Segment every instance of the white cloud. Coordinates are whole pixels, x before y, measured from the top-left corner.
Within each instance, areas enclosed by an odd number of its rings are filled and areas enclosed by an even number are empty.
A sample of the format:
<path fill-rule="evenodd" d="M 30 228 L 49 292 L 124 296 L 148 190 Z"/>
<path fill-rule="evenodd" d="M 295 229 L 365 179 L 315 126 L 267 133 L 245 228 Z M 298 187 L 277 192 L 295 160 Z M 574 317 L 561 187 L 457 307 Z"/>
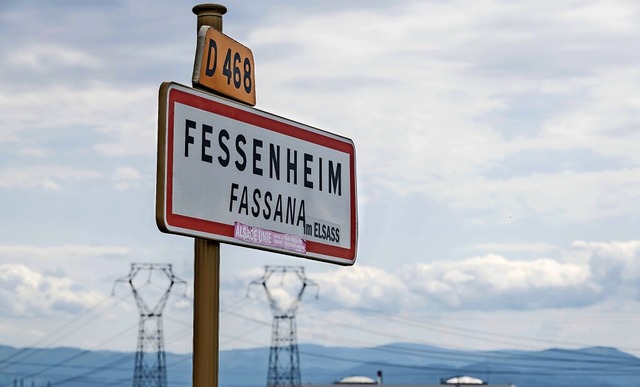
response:
<path fill-rule="evenodd" d="M 319 284 L 320 303 L 311 307 L 329 311 L 342 308 L 372 310 L 391 315 L 455 311 L 488 311 L 545 310 L 592 307 L 603 303 L 640 302 L 640 293 L 637 284 L 640 279 L 640 241 L 633 240 L 624 242 L 590 242 L 578 241 L 564 247 L 544 244 L 485 244 L 474 247 L 486 250 L 486 254 L 464 258 L 399 264 L 395 270 L 387 270 L 362 264 L 363 256 L 355 266 L 307 273 L 308 277 Z M 222 284 L 226 294 L 246 294 L 247 283 L 260 277 L 259 269 L 253 269 L 238 276 L 228 276 Z M 529 252 L 531 256 L 523 260 L 510 257 L 511 253 L 520 257 L 523 252 Z M 262 299 L 262 288 L 250 293 Z M 491 252 L 492 245 L 497 249 Z"/>
<path fill-rule="evenodd" d="M 585 3 L 572 12 L 566 9 L 558 14 L 549 16 L 575 21 L 573 22 L 589 26 L 590 28 L 610 33 L 628 34 L 629 33 L 637 32 L 638 28 L 637 24 L 634 22 L 639 13 L 638 4 L 632 1 L 610 1 L 608 2 L 593 2 Z"/>
<path fill-rule="evenodd" d="M 357 146 L 362 254 L 356 266 L 309 275 L 321 284 L 318 308 L 332 314 L 327 305 L 397 312 L 485 313 L 485 322 L 510 313 L 523 336 L 529 328 L 521 319 L 542 310 L 567 311 L 572 306 L 613 304 L 638 298 L 637 242 L 577 242 L 569 248 L 559 248 L 575 238 L 629 239 L 640 196 L 640 98 L 638 3 L 630 0 L 594 1 L 413 1 L 362 8 L 344 4 L 309 13 L 309 4 L 286 3 L 262 6 L 287 23 L 273 23 L 243 3 L 239 19 L 231 7 L 226 32 L 237 30 L 256 56 L 258 108 L 353 138 Z M 17 40 L 4 41 L 0 67 L 11 75 L 0 96 L 0 142 L 7 162 L 0 170 L 0 191 L 13 195 L 22 186 L 54 191 L 78 188 L 76 184 L 104 180 L 120 191 L 143 185 L 155 148 L 158 82 L 176 78 L 188 79 L 195 40 L 194 17 L 187 7 L 159 4 L 155 16 L 149 16 L 137 2 L 133 7 L 36 8 L 22 5 L 3 19 Z M 6 241 L 23 240 L 25 231 L 53 243 L 50 247 L 0 246 L 1 263 L 33 268 L 12 268 L 12 281 L 28 291 L 34 280 L 58 289 L 59 299 L 65 300 L 64 290 L 79 286 L 65 281 L 64 270 L 73 267 L 73 280 L 110 289 L 114 277 L 125 274 L 112 263 L 142 256 L 148 258 L 190 256 L 193 244 L 178 237 L 155 239 L 152 219 L 125 209 L 142 207 L 134 195 L 120 195 L 117 209 L 105 189 L 78 193 L 96 204 L 86 211 L 85 202 L 47 202 L 58 195 L 31 196 L 16 203 L 10 222 L 18 218 L 25 224 L 4 223 Z M 225 295 L 245 294 L 247 283 L 261 275 L 260 269 L 222 277 Z M 47 46 L 38 42 L 38 31 L 20 22 L 27 19 L 39 24 L 53 19 L 67 21 L 49 32 Z M 240 270 L 260 261 L 242 260 L 247 253 L 234 251 L 228 265 Z M 77 238 L 135 243 L 138 247 L 89 245 Z M 561 324 L 562 335 L 587 336 L 590 328 Z M 91 28 L 81 25 L 86 13 L 98 10 L 102 17 Z M 21 313 L 55 308 L 44 301 L 36 302 Z M 158 29 L 154 20 L 169 15 L 173 28 Z M 96 225 L 96 232 L 73 232 L 73 226 Z M 337 317 L 367 324 L 362 314 Z M 390 272 L 365 264 L 383 261 Z M 68 213 L 59 229 L 52 229 L 60 215 Z M 56 220 L 26 224 L 30 218 Z M 80 168 L 61 166 L 81 160 Z M 94 215 L 107 210 L 98 225 Z"/>
<path fill-rule="evenodd" d="M 136 180 L 140 179 L 141 176 L 139 172 L 135 169 L 131 167 L 125 166 L 126 167 L 121 167 L 117 168 L 114 172 L 114 179 L 117 180 Z"/>
<path fill-rule="evenodd" d="M 357 265 L 347 268 L 342 268 L 331 272 L 314 274 L 313 279 L 319 283 L 322 298 L 327 297 L 338 303 L 349 307 L 380 308 L 387 310 L 400 308 L 410 303 L 412 299 L 411 294 L 402 279 L 379 268 Z"/>
<path fill-rule="evenodd" d="M 547 218 L 558 217 L 564 220 L 583 221 L 625 214 L 635 211 L 635 204 L 640 197 L 640 168 L 628 168 L 611 171 L 586 172 L 580 173 L 568 171 L 552 174 L 536 174 L 529 176 L 519 176 L 504 180 L 493 180 L 478 176 L 469 178 L 463 181 L 439 181 L 432 178 L 413 186 L 404 185 L 403 189 L 409 192 L 427 190 L 440 200 L 449 203 L 453 208 L 474 209 L 492 209 L 496 218 L 505 219 L 511 217 L 519 219 L 535 215 Z M 486 219 L 493 222 L 492 217 Z"/>
<path fill-rule="evenodd" d="M 611 4 L 539 2 L 513 3 L 493 1 L 472 4 L 425 2 L 405 3 L 396 7 L 394 19 L 373 11 L 353 10 L 301 18 L 284 26 L 272 24 L 255 31 L 248 42 L 256 52 L 269 58 L 260 64 L 262 96 L 275 110 L 354 138 L 358 152 L 358 172 L 365 201 L 376 200 L 375 191 L 381 186 L 402 193 L 421 193 L 455 209 L 471 210 L 487 209 L 501 219 L 511 216 L 520 219 L 539 216 L 567 221 L 599 219 L 628 213 L 640 198 L 639 184 L 640 144 L 637 128 L 640 108 L 636 91 L 640 85 L 640 76 L 635 65 L 639 56 L 620 41 L 638 41 L 640 30 L 632 21 L 639 8 L 633 2 L 619 1 Z M 553 171 L 515 169 L 512 179 L 492 179 L 485 176 L 487 164 L 509 164 L 509 156 L 529 152 L 586 150 L 597 156 L 626 160 L 626 164 L 595 172 L 581 168 Z M 268 56 L 273 47 L 299 47 L 303 55 Z M 280 69 L 287 67 L 287 76 L 283 78 Z"/>
<path fill-rule="evenodd" d="M 4 262 L 15 261 L 22 262 L 26 260 L 53 262 L 72 261 L 85 260 L 102 257 L 124 257 L 132 253 L 132 248 L 121 246 L 97 246 L 77 244 L 68 244 L 70 245 L 48 246 L 44 247 L 40 246 L 16 245 L 0 245 L 0 256 Z"/>
<path fill-rule="evenodd" d="M 441 261 L 430 264 L 419 264 L 406 268 L 402 276 L 412 291 L 421 294 L 424 298 L 447 308 L 477 309 L 532 308 L 573 305 L 577 302 L 592 302 L 597 293 L 590 283 L 591 274 L 588 266 L 542 258 L 527 261 L 509 260 L 502 256 L 492 254 L 469 258 L 462 261 L 446 262 Z M 555 295 L 560 292 L 564 293 L 563 298 Z"/>
<path fill-rule="evenodd" d="M 79 180 L 90 179 L 97 179 L 102 175 L 98 172 L 93 170 L 53 165 L 55 166 L 44 166 L 22 167 L 0 169 L 0 188 L 41 188 L 56 191 L 64 188 L 64 184 Z"/>
<path fill-rule="evenodd" d="M 558 247 L 546 243 L 538 242 L 536 243 L 483 243 L 472 246 L 473 249 L 475 249 L 487 252 L 524 252 L 538 254 L 551 252 L 558 249 Z"/>
<path fill-rule="evenodd" d="M 141 88 L 129 88 L 93 81 L 80 86 L 55 84 L 48 86 L 42 86 L 36 94 L 30 89 L 25 90 L 21 89 L 10 90 L 0 95 L 1 116 L 0 141 L 17 141 L 26 131 L 35 129 L 53 131 L 62 128 L 79 128 L 106 137 L 106 141 L 96 139 L 89 152 L 96 152 L 109 156 L 119 156 L 135 154 L 153 155 L 156 150 L 155 140 L 157 113 L 157 87 Z M 38 115 L 41 119 L 34 117 L 34 106 L 38 107 Z"/>
<path fill-rule="evenodd" d="M 580 307 L 595 304 L 607 299 L 619 297 L 632 300 L 640 297 L 636 284 L 640 277 L 640 241 L 597 243 L 576 242 L 569 248 L 563 250 L 561 256 L 553 258 L 545 257 L 524 260 L 510 259 L 502 255 L 490 254 L 457 260 L 409 264 L 392 274 L 374 267 L 356 266 L 313 275 L 321 287 L 321 294 L 339 305 L 351 308 L 361 307 L 396 312 L 404 310 L 488 310 Z"/>
<path fill-rule="evenodd" d="M 23 71 L 34 72 L 50 72 L 55 71 L 56 67 L 87 67 L 96 70 L 99 68 L 100 62 L 95 58 L 80 50 L 73 48 L 47 42 L 48 43 L 33 43 L 29 45 L 21 47 L 17 47 L 9 53 L 6 59 L 7 63 Z"/>
<path fill-rule="evenodd" d="M 122 191 L 132 188 L 137 186 L 139 181 L 143 177 L 138 170 L 128 166 L 118 167 L 113 173 L 112 178 L 114 181 L 116 189 Z"/>
<path fill-rule="evenodd" d="M 0 264 L 0 313 L 6 316 L 23 317 L 45 316 L 60 313 L 72 313 L 92 307 L 104 299 L 104 295 L 94 290 L 78 289 L 70 278 L 43 274 L 19 264 Z"/>
<path fill-rule="evenodd" d="M 574 259 L 577 261 L 582 261 L 587 263 L 591 269 L 594 283 L 595 283 L 609 293 L 614 294 L 621 292 L 622 296 L 640 299 L 640 290 L 637 285 L 640 280 L 640 241 L 616 242 L 605 243 L 601 242 L 591 242 L 579 241 L 572 244 L 572 251 L 575 255 Z"/>
<path fill-rule="evenodd" d="M 21 149 L 17 152 L 21 155 L 29 157 L 45 158 L 46 157 L 51 153 L 46 150 L 47 149 L 36 147 L 28 147 Z"/>

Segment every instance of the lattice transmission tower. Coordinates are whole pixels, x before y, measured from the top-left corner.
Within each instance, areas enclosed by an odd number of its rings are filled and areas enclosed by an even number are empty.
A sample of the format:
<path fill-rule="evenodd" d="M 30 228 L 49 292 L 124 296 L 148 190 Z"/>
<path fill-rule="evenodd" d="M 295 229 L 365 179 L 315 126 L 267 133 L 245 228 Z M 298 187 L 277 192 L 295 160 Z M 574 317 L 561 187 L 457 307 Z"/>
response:
<path fill-rule="evenodd" d="M 272 331 L 267 380 L 267 387 L 300 387 L 301 380 L 300 364 L 297 339 L 296 314 L 306 288 L 316 287 L 316 299 L 319 291 L 317 283 L 307 278 L 304 271 L 304 267 L 298 266 L 265 266 L 263 277 L 251 282 L 249 287 L 256 285 L 262 286 L 267 296 L 273 314 Z M 280 284 L 278 280 L 276 274 L 280 274 Z"/>
<path fill-rule="evenodd" d="M 139 312 L 138 336 L 133 378 L 133 387 L 167 387 L 166 357 L 164 347 L 164 338 L 162 314 L 173 286 L 177 284 L 186 285 L 185 281 L 173 275 L 172 264 L 137 263 L 132 263 L 129 274 L 114 281 L 113 292 L 118 283 L 128 283 L 135 299 Z M 158 277 L 165 282 L 165 286 L 159 286 L 151 281 Z M 143 277 L 144 272 L 148 274 L 145 281 Z M 154 276 L 154 272 L 160 274 Z"/>

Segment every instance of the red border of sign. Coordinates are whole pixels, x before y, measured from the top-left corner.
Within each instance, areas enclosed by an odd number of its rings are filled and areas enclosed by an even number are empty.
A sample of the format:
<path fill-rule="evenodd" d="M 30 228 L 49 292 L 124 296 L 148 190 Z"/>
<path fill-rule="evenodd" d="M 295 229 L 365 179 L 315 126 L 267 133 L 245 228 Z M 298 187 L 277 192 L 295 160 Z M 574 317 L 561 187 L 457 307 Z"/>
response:
<path fill-rule="evenodd" d="M 156 214 L 159 226 L 163 231 L 188 235 L 188 230 L 206 234 L 212 239 L 262 249 L 262 247 L 242 242 L 234 238 L 234 226 L 173 213 L 172 192 L 173 188 L 174 106 L 179 103 L 262 128 L 274 132 L 349 154 L 350 167 L 351 231 L 351 245 L 348 249 L 312 241 L 306 242 L 307 254 L 301 254 L 270 248 L 264 249 L 298 256 L 349 265 L 355 263 L 357 244 L 357 208 L 355 162 L 355 147 L 351 141 L 342 137 L 261 111 L 254 108 L 246 107 L 231 101 L 174 83 L 162 83 L 160 95 L 161 112 L 163 103 L 165 103 L 166 115 L 158 120 L 165 120 L 166 133 L 159 133 L 159 140 L 166 135 L 166 146 L 164 150 L 165 161 L 164 186 L 156 188 L 165 190 L 163 214 Z M 159 215 L 162 215 L 164 225 L 160 223 Z M 166 92 L 166 98 L 162 97 Z"/>

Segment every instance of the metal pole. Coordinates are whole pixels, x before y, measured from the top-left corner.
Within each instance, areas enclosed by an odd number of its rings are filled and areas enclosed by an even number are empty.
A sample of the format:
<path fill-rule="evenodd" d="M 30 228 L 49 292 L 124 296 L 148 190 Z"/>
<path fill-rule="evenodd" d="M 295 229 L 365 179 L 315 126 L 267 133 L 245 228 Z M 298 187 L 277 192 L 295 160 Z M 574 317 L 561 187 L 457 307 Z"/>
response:
<path fill-rule="evenodd" d="M 220 267 L 220 246 L 219 242 L 196 238 L 194 245 L 194 306 L 193 329 L 193 387 L 218 387 L 219 324 L 219 289 Z M 202 25 L 209 25 L 222 33 L 222 15 L 226 13 L 226 7 L 218 4 L 200 4 L 193 7 L 193 11 L 197 16 L 197 33 Z"/>

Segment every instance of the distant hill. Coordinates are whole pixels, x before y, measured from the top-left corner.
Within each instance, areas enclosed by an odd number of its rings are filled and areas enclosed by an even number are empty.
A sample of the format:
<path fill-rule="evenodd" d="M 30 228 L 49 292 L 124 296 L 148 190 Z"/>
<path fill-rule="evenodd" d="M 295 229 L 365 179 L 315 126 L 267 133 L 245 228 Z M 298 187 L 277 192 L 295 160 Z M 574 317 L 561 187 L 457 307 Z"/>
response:
<path fill-rule="evenodd" d="M 330 347 L 304 344 L 299 346 L 303 384 L 316 383 L 332 383 L 346 376 L 362 375 L 374 378 L 378 370 L 383 371 L 384 383 L 404 384 L 415 383 L 438 383 L 440 379 L 458 375 L 469 375 L 494 383 L 511 383 L 521 387 L 625 387 L 637 385 L 640 378 L 640 359 L 613 348 L 595 347 L 576 350 L 550 349 L 539 351 L 459 351 L 418 344 L 398 343 L 369 348 Z M 85 351 L 73 348 L 61 348 L 41 349 L 0 346 L 0 386 L 13 386 L 14 380 L 24 379 L 24 386 L 47 386 L 47 382 L 54 386 L 77 387 L 90 385 L 103 386 L 110 385 L 119 386 L 131 384 L 134 354 L 108 351 Z M 220 352 L 220 387 L 263 387 L 266 382 L 269 348 L 260 348 L 224 351 Z M 191 386 L 191 356 L 166 353 L 169 386 Z"/>

